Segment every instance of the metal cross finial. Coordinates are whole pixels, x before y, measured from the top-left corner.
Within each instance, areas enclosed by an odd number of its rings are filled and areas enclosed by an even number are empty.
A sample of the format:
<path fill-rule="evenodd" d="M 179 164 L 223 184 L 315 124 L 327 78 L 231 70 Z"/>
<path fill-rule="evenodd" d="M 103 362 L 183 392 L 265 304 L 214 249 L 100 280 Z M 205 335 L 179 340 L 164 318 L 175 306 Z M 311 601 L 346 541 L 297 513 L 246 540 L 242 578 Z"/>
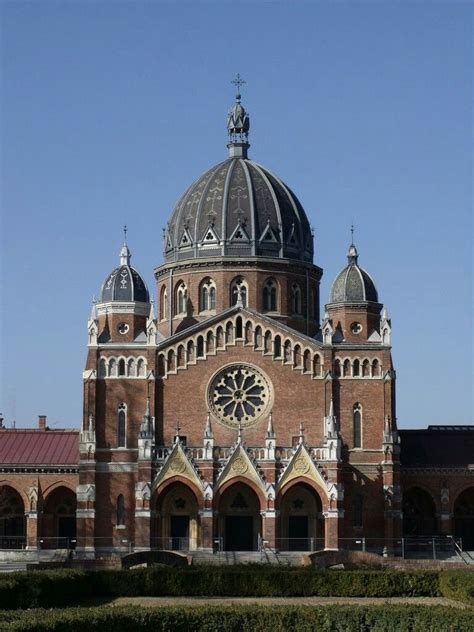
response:
<path fill-rule="evenodd" d="M 248 82 L 246 82 L 246 81 L 241 78 L 240 73 L 239 74 L 238 72 L 236 77 L 231 83 L 235 85 L 237 88 L 238 93 L 240 93 L 240 87 Z"/>
<path fill-rule="evenodd" d="M 123 226 L 124 238 L 124 242 L 127 243 L 127 232 L 128 230 L 127 225 L 125 225 Z"/>
<path fill-rule="evenodd" d="M 354 244 L 354 226 L 355 225 L 351 224 L 351 243 Z"/>

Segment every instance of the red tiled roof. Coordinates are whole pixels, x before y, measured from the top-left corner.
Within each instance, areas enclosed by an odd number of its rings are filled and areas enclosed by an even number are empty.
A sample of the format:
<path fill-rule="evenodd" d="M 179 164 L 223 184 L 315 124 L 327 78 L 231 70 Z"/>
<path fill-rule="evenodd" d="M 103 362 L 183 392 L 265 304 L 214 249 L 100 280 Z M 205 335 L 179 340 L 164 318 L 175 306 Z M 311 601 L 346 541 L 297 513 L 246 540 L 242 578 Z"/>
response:
<path fill-rule="evenodd" d="M 79 465 L 79 433 L 75 430 L 52 431 L 13 429 L 0 430 L 0 465 Z"/>

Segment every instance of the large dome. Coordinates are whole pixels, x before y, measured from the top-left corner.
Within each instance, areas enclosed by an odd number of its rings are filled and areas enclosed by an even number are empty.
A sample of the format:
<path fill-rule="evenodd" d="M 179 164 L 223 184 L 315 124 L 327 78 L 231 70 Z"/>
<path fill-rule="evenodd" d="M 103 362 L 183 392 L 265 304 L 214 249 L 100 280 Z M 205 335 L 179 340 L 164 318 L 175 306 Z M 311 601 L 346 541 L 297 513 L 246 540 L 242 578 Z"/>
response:
<path fill-rule="evenodd" d="M 175 206 L 165 233 L 164 255 L 167 262 L 194 258 L 263 256 L 295 259 L 313 262 L 313 241 L 308 219 L 298 199 L 280 179 L 262 166 L 244 157 L 232 157 L 210 169 L 190 186 Z"/>

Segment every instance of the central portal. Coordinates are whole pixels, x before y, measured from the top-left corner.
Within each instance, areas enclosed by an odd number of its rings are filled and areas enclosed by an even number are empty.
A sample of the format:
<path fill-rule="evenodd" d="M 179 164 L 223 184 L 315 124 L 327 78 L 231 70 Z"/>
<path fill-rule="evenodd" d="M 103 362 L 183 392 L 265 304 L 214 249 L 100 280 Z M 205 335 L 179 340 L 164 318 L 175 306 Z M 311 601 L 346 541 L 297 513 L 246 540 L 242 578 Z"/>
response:
<path fill-rule="evenodd" d="M 255 492 L 245 483 L 239 482 L 230 486 L 223 494 L 219 503 L 218 531 L 220 546 L 227 551 L 255 551 L 258 547 L 258 539 L 261 534 L 261 525 L 260 502 Z"/>
<path fill-rule="evenodd" d="M 231 516 L 229 515 L 225 517 L 225 530 L 224 549 L 230 551 L 249 551 L 253 550 L 253 516 Z"/>

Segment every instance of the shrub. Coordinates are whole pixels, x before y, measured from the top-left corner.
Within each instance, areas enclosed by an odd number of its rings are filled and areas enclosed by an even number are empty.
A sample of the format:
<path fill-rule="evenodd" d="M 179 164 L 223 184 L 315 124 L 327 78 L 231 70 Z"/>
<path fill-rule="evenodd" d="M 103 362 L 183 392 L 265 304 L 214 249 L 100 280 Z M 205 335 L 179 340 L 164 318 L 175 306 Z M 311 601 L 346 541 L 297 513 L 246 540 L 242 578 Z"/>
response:
<path fill-rule="evenodd" d="M 453 572 L 448 572 L 440 573 L 439 582 L 439 588 L 440 592 L 443 596 L 457 600 L 474 606 L 474 572 L 462 571 L 455 571 Z"/>
<path fill-rule="evenodd" d="M 472 612 L 443 607 L 407 606 L 372 606 L 368 607 L 346 606 L 326 606 L 322 607 L 296 606 L 183 607 L 148 608 L 128 607 L 106 607 L 87 609 L 76 608 L 65 610 L 16 612 L 14 619 L 11 615 L 0 621 L 0 630 L 7 632 L 81 632 L 85 629 L 96 630 L 112 629 L 116 632 L 135 630 L 186 632 L 190 630 L 201 630 L 205 632 L 281 632 L 289 630 L 327 632 L 331 631 L 390 632 L 410 631 L 417 632 L 452 630 L 459 632 L 472 632 Z"/>
<path fill-rule="evenodd" d="M 37 571 L 30 573 L 15 573 L 0 579 L 0 608 L 7 609 L 31 607 L 59 607 L 80 602 L 92 597 L 147 596 L 245 596 L 266 597 L 318 596 L 379 597 L 410 596 L 434 596 L 439 594 L 438 572 L 357 571 L 273 570 L 260 571 L 254 568 L 234 569 L 227 567 L 200 568 L 185 570 L 157 566 L 132 570 L 98 571 Z"/>

